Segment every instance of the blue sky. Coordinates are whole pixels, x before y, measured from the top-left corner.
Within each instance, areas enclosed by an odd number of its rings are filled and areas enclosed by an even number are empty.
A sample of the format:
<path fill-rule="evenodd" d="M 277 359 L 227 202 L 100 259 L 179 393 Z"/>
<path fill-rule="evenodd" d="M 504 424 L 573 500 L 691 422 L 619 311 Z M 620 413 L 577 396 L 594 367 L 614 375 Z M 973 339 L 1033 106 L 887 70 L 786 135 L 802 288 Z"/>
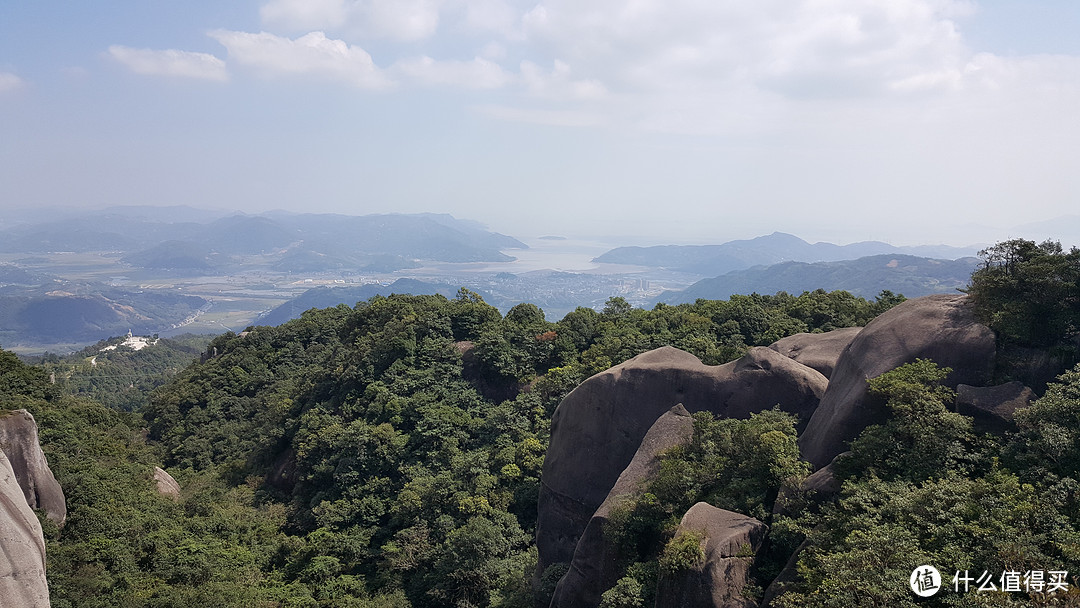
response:
<path fill-rule="evenodd" d="M 184 205 L 255 212 L 273 209 L 356 213 L 435 211 L 481 220 L 498 230 L 522 236 L 550 233 L 627 235 L 654 242 L 710 242 L 780 230 L 844 242 L 873 238 L 905 243 L 990 241 L 1012 235 L 1018 225 L 1077 213 L 1080 191 L 1080 3 L 929 0 L 665 0 L 346 0 L 26 2 L 0 3 L 0 210 L 121 204 Z"/>

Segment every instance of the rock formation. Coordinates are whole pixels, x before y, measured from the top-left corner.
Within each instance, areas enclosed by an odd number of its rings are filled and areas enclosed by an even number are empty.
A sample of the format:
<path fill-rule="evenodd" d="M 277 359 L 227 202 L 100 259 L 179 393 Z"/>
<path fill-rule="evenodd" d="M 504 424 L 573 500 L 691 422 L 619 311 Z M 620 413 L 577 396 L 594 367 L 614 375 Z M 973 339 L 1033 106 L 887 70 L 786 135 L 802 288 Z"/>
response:
<path fill-rule="evenodd" d="M 45 543 L 41 527 L 37 517 L 28 505 L 22 488 L 7 456 L 0 450 L 0 604 L 5 608 L 48 608 L 50 604 L 45 573 Z"/>
<path fill-rule="evenodd" d="M 629 465 L 622 472 L 606 498 L 590 519 L 575 548 L 569 571 L 563 577 L 556 588 L 551 604 L 552 608 L 594 608 L 599 604 L 602 593 L 615 584 L 618 575 L 617 568 L 618 557 L 617 550 L 606 537 L 604 531 L 612 511 L 640 497 L 646 484 L 659 471 L 661 454 L 676 446 L 688 444 L 693 435 L 693 419 L 682 405 L 677 405 L 659 417 L 646 434 Z"/>
<path fill-rule="evenodd" d="M 743 596 L 742 591 L 747 582 L 752 559 L 761 547 L 767 530 L 765 524 L 751 517 L 717 508 L 700 501 L 684 514 L 676 534 L 687 532 L 703 535 L 704 560 L 692 568 L 674 574 L 662 573 L 657 588 L 656 608 L 755 608 L 758 603 Z"/>
<path fill-rule="evenodd" d="M 859 327 L 852 327 L 839 329 L 823 333 L 799 333 L 780 339 L 768 347 L 782 354 L 818 371 L 829 379 L 841 354 L 848 345 L 863 328 Z"/>
<path fill-rule="evenodd" d="M 740 360 L 719 366 L 705 366 L 693 355 L 672 347 L 663 347 L 643 354 L 588 379 L 566 397 L 553 415 L 550 445 L 544 463 L 538 509 L 537 542 L 539 555 L 538 574 L 553 563 L 570 563 L 574 548 L 586 525 L 635 454 L 645 434 L 661 414 L 680 402 L 690 412 L 706 410 L 723 417 L 742 418 L 777 405 L 805 421 L 815 409 L 829 381 L 818 372 L 765 347 L 754 348 Z"/>
<path fill-rule="evenodd" d="M 824 396 L 799 439 L 803 457 L 817 467 L 824 466 L 845 449 L 845 444 L 856 437 L 867 425 L 883 421 L 883 408 L 867 403 L 867 380 L 918 358 L 926 358 L 954 370 L 944 382 L 953 388 L 959 384 L 984 385 L 990 381 L 995 361 L 995 337 L 992 330 L 976 321 L 965 295 L 934 295 L 907 301 L 878 316 L 858 334 L 840 356 Z"/>
<path fill-rule="evenodd" d="M 175 500 L 179 500 L 181 490 L 177 481 L 168 473 L 163 469 L 155 466 L 153 476 L 156 485 L 156 489 L 159 494 L 169 497 Z"/>
<path fill-rule="evenodd" d="M 1015 381 L 991 387 L 978 387 L 962 384 L 957 386 L 957 396 L 955 404 L 955 411 L 973 418 L 976 430 L 990 432 L 1001 432 L 1013 427 L 1014 414 L 1016 410 L 1028 406 L 1036 397 L 1034 391 L 1019 381 Z"/>
<path fill-rule="evenodd" d="M 6 455 L 22 490 L 26 502 L 31 509 L 44 509 L 51 520 L 62 526 L 66 518 L 66 501 L 61 487 L 55 478 L 40 447 L 36 422 L 31 414 L 25 410 L 13 411 L 0 413 L 0 448 Z"/>

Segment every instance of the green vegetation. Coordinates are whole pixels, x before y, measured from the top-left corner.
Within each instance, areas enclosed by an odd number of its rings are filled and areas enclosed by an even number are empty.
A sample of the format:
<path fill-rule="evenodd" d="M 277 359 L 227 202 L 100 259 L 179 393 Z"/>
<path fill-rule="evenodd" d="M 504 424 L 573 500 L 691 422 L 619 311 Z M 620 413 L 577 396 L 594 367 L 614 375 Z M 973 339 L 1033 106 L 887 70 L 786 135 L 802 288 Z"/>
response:
<path fill-rule="evenodd" d="M 43 369 L 54 375 L 61 390 L 67 394 L 90 398 L 106 406 L 126 411 L 137 411 L 149 403 L 149 392 L 162 385 L 199 358 L 212 338 L 207 335 L 186 334 L 175 337 L 156 339 L 151 346 L 136 350 L 124 345 L 125 337 L 116 337 L 101 341 L 76 353 L 63 357 L 48 354 L 39 358 Z"/>
<path fill-rule="evenodd" d="M 47 523 L 49 571 L 54 606 L 450 606 L 525 606 L 534 601 L 527 579 L 535 566 L 536 502 L 551 413 L 563 396 L 587 376 L 649 349 L 672 343 L 716 364 L 740 356 L 746 349 L 798 331 L 821 331 L 866 321 L 898 300 L 890 296 L 872 302 L 841 293 L 738 297 L 731 300 L 638 310 L 615 298 L 602 312 L 579 308 L 557 323 L 547 322 L 538 308 L 524 303 L 503 316 L 470 291 L 451 300 L 438 296 L 376 297 L 358 306 L 310 311 L 292 323 L 217 337 L 210 345 L 165 343 L 134 352 L 120 347 L 90 365 L 81 357 L 48 360 L 35 369 L 4 353 L 2 408 L 25 407 L 37 416 L 47 456 L 69 499 L 69 522 L 60 531 Z M 737 509 L 761 504 L 773 490 L 753 482 L 754 466 L 742 462 L 722 483 L 742 489 Z M 151 477 L 153 464 L 164 464 L 185 488 L 179 502 L 157 495 Z M 143 406 L 114 381 L 126 375 L 128 391 L 140 392 L 172 375 Z M 668 484 L 680 492 L 711 492 L 708 480 L 695 477 Z M 627 569 L 630 577 L 654 588 L 656 562 Z M 218 355 L 171 374 L 197 348 Z M 719 450 L 751 450 L 738 431 Z M 769 413 L 753 423 L 788 425 Z M 708 450 L 711 466 L 732 455 Z M 118 410 L 138 406 L 142 418 Z M 49 371 L 57 373 L 59 384 L 48 383 Z M 98 395 L 114 408 L 89 400 Z"/>
<path fill-rule="evenodd" d="M 150 476 L 158 455 L 142 441 L 140 418 L 86 399 L 62 396 L 41 369 L 25 365 L 9 353 L 0 351 L 0 380 L 4 381 L 0 399 L 0 410 L 26 408 L 37 418 L 41 441 L 51 468 L 66 492 L 68 517 L 63 529 L 41 516 L 46 538 L 51 605 L 58 608 L 124 606 L 190 607 L 215 605 L 287 605 L 291 599 L 311 596 L 302 589 L 292 589 L 274 576 L 282 559 L 289 555 L 291 544 L 280 528 L 285 518 L 281 507 L 255 504 L 256 491 L 247 484 L 231 488 L 210 474 L 192 475 L 182 479 L 188 491 L 178 503 L 157 494 Z"/>
<path fill-rule="evenodd" d="M 972 436 L 971 420 L 944 410 L 949 392 L 936 384 L 947 372 L 924 360 L 888 372 L 872 381 L 872 389 L 886 400 L 893 415 L 886 424 L 867 428 L 853 444 L 850 456 L 840 461 L 840 476 L 845 479 L 839 498 L 816 511 L 808 508 L 794 519 L 783 517 L 774 522 L 774 532 L 808 538 L 810 547 L 799 558 L 800 587 L 778 599 L 782 608 L 866 605 L 911 606 L 1026 606 L 1042 601 L 1038 594 L 955 592 L 951 580 L 956 571 L 968 570 L 977 578 L 984 570 L 993 573 L 1061 570 L 1076 571 L 1080 566 L 1080 516 L 1075 497 L 1080 471 L 1072 453 L 1072 436 L 1060 426 L 1080 416 L 1080 368 L 1067 374 L 1042 397 L 1017 415 L 1021 431 L 1000 441 Z M 934 564 L 943 567 L 944 589 L 934 597 L 918 603 L 904 584 L 915 565 Z"/>
<path fill-rule="evenodd" d="M 1066 253 L 1059 242 L 1048 241 L 1038 244 L 1020 238 L 997 244 L 980 252 L 985 264 L 973 273 L 969 293 L 975 303 L 977 315 L 995 331 L 1002 342 L 1009 344 L 1048 347 L 1074 337 L 1080 332 L 1080 249 L 1074 247 Z"/>
<path fill-rule="evenodd" d="M 794 416 L 776 409 L 754 414 L 748 420 L 716 419 L 706 411 L 694 415 L 694 437 L 689 445 L 672 449 L 662 459 L 659 474 L 648 484 L 641 498 L 621 504 L 611 514 L 604 533 L 618 549 L 625 562 L 621 566 L 626 574 L 620 583 L 637 585 L 648 606 L 655 595 L 656 575 L 663 570 L 670 573 L 689 568 L 704 558 L 699 545 L 702 538 L 692 533 L 674 534 L 681 518 L 695 503 L 704 501 L 714 506 L 768 521 L 770 512 L 781 485 L 796 485 L 808 472 L 808 465 L 799 459 Z M 760 581 L 766 585 L 779 570 L 779 564 L 768 563 Z"/>
<path fill-rule="evenodd" d="M 859 475 L 871 475 L 888 480 L 903 479 L 915 482 L 931 478 L 945 469 L 965 474 L 973 472 L 977 458 L 974 448 L 975 440 L 971 418 L 949 411 L 956 397 L 953 391 L 938 384 L 950 373 L 950 368 L 940 368 L 931 361 L 921 359 L 870 380 L 870 395 L 885 402 L 890 415 L 885 424 L 869 426 L 851 445 L 851 453 L 838 463 L 838 476 L 844 478 Z"/>
<path fill-rule="evenodd" d="M 974 304 L 977 317 L 995 331 L 998 341 L 997 375 L 1001 381 L 1019 379 L 1040 390 L 1049 379 L 1080 361 L 1080 249 L 1074 247 L 1066 253 L 1059 242 L 1047 241 L 1040 244 L 1022 239 L 1015 239 L 1000 243 L 980 252 L 985 263 L 973 273 L 968 292 Z"/>
<path fill-rule="evenodd" d="M 885 292 L 872 302 L 843 292 L 737 296 L 641 311 L 614 297 L 601 312 L 580 308 L 553 324 L 532 304 L 520 304 L 504 315 L 465 289 L 451 300 L 441 296 L 378 296 L 352 307 L 313 310 L 286 324 L 219 336 L 206 346 L 193 340 L 132 352 L 119 347 L 90 366 L 83 355 L 31 367 L 0 351 L 0 409 L 27 408 L 38 418 L 44 450 L 68 497 L 69 520 L 61 530 L 45 521 L 53 606 L 286 606 L 363 607 L 528 606 L 551 593 L 566 565 L 552 565 L 531 590 L 537 498 L 551 415 L 563 396 L 587 377 L 647 350 L 671 344 L 715 365 L 793 333 L 862 325 L 904 298 Z M 998 438 L 977 436 L 969 419 L 951 412 L 953 393 L 939 385 L 947 371 L 920 360 L 871 380 L 871 394 L 892 416 L 864 431 L 838 466 L 843 488 L 836 500 L 820 505 L 792 490 L 809 470 L 799 458 L 793 416 L 771 409 L 744 420 L 719 420 L 697 413 L 693 443 L 669 452 L 643 496 L 613 513 L 607 532 L 626 557 L 618 583 L 603 595 L 602 606 L 652 606 L 659 575 L 691 568 L 702 559 L 700 537 L 673 533 L 683 512 L 700 500 L 768 522 L 771 540 L 751 572 L 759 593 L 804 539 L 797 585 L 778 601 L 781 606 L 914 605 L 905 583 L 913 565 L 928 563 L 964 570 L 1080 569 L 1080 367 L 1063 375 L 1030 408 L 1017 412 L 1018 433 Z M 1054 321 L 1043 342 L 1026 339 L 1001 310 L 1016 310 L 1017 292 L 984 290 L 986 274 L 973 282 L 972 295 L 1007 344 L 1059 347 L 1075 336 L 1075 326 Z M 168 468 L 184 488 L 177 501 L 156 494 L 151 472 L 157 463 Z M 919 605 L 966 605 L 989 596 L 945 593 Z M 1032 598 L 1016 594 L 992 596 L 995 605 L 1030 605 Z M 1074 308 L 1022 314 L 1066 318 Z M 785 508 L 772 515 L 780 491 L 786 492 Z M 216 356 L 182 367 L 207 350 Z M 1043 251 L 1056 261 L 1073 255 Z"/>

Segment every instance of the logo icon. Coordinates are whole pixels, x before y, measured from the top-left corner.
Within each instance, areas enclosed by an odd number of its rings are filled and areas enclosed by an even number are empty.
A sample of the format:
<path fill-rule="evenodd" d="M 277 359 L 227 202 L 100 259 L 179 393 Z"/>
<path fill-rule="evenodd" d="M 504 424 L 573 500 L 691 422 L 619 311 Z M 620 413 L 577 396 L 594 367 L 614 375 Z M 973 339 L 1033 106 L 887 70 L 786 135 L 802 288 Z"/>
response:
<path fill-rule="evenodd" d="M 928 565 L 922 565 L 914 569 L 910 576 L 909 583 L 912 590 L 915 594 L 921 597 L 929 597 L 935 595 L 940 588 L 941 584 L 941 576 L 938 570 L 932 566 Z"/>

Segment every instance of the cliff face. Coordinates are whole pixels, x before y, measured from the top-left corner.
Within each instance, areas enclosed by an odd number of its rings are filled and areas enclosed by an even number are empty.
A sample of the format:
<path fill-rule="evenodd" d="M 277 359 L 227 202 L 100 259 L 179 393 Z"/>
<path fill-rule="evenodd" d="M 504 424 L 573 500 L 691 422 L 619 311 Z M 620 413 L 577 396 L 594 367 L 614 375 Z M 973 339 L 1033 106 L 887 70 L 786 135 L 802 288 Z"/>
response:
<path fill-rule="evenodd" d="M 50 604 L 45 573 L 45 545 L 42 531 L 37 517 L 28 505 L 8 457 L 0 450 L 0 604 L 6 608 L 48 608 Z"/>
<path fill-rule="evenodd" d="M 587 525 L 641 445 L 643 437 L 660 416 L 679 403 L 689 412 L 708 411 L 720 417 L 744 418 L 777 405 L 804 420 L 808 419 L 825 391 L 828 380 L 818 372 L 766 347 L 753 348 L 743 358 L 718 366 L 706 366 L 692 354 L 667 346 L 642 354 L 586 380 L 565 398 L 553 415 L 550 444 L 544 462 L 538 507 L 537 544 L 539 558 L 538 575 L 553 563 L 571 563 L 576 546 Z"/>
<path fill-rule="evenodd" d="M 48 518 L 62 526 L 67 515 L 66 502 L 62 488 L 56 480 L 40 447 L 36 422 L 31 414 L 25 410 L 15 410 L 0 414 L 0 449 L 5 453 L 23 494 L 27 505 L 33 509 L 42 509 L 47 512 Z"/>
<path fill-rule="evenodd" d="M 845 450 L 845 445 L 869 425 L 882 422 L 887 414 L 867 400 L 867 380 L 902 365 L 923 357 L 953 370 L 944 383 L 952 389 L 960 383 L 983 387 L 991 380 L 996 353 L 994 332 L 975 320 L 968 297 L 962 295 L 936 295 L 906 301 L 875 318 L 844 348 L 837 361 L 826 391 L 799 440 L 803 457 L 819 469 Z"/>

